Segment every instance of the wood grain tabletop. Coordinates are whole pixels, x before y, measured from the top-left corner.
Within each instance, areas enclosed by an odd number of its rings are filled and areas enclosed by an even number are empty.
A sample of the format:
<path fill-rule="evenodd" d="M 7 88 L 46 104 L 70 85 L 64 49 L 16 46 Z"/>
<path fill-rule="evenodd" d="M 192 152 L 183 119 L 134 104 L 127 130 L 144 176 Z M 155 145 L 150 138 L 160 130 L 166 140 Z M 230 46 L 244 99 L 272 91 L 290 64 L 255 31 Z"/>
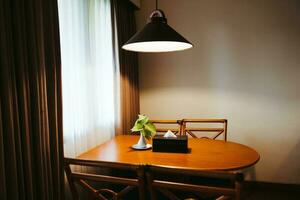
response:
<path fill-rule="evenodd" d="M 170 167 L 194 170 L 235 170 L 249 167 L 257 163 L 260 157 L 258 153 L 253 149 L 247 146 L 233 142 L 208 139 L 201 139 L 189 138 L 188 141 L 189 153 L 174 153 L 152 152 L 152 150 L 135 150 L 130 147 L 137 142 L 140 137 L 131 135 L 120 135 L 107 142 L 100 145 L 84 153 L 76 158 L 80 159 L 98 161 L 104 161 L 129 164 L 144 165 L 148 164 L 149 165 Z"/>

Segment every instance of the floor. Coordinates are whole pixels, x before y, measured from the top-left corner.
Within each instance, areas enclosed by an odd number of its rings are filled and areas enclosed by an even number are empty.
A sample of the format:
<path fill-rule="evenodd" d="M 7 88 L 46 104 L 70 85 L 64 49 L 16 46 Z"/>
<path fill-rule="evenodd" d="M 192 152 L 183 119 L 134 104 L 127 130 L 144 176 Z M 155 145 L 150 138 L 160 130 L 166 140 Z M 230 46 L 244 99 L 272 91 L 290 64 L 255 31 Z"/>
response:
<path fill-rule="evenodd" d="M 246 184 L 242 190 L 242 200 L 300 200 L 300 186 L 290 185 L 276 184 L 272 184 L 266 183 L 268 184 L 261 184 L 248 186 Z M 167 198 L 165 198 L 159 197 L 158 200 L 163 200 Z M 205 199 L 209 200 L 214 199 L 216 198 L 204 198 Z M 196 198 L 192 198 L 190 199 L 194 199 Z"/>
<path fill-rule="evenodd" d="M 296 200 L 300 199 L 300 186 L 281 185 L 281 186 L 275 185 L 277 186 L 267 185 L 260 185 L 258 186 L 246 188 L 244 190 L 243 196 L 245 200 Z"/>

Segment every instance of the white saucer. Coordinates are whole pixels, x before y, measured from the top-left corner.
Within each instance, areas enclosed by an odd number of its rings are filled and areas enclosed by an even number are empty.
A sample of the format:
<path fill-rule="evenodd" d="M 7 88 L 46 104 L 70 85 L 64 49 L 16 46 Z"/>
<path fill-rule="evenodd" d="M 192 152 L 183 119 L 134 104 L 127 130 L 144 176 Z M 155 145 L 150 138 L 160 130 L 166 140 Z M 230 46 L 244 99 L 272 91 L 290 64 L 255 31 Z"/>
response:
<path fill-rule="evenodd" d="M 137 146 L 137 144 L 133 145 L 130 147 L 136 150 L 145 150 L 153 148 L 152 147 L 152 145 L 151 144 L 147 144 L 146 147 L 140 148 L 142 147 Z"/>

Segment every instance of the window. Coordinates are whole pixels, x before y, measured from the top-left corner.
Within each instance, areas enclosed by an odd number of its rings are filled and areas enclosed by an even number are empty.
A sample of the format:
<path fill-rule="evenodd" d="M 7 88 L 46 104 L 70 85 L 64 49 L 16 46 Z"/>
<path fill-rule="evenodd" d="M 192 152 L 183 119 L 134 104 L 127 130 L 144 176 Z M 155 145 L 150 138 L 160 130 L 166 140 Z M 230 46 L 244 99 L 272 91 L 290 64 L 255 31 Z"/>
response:
<path fill-rule="evenodd" d="M 117 94 L 116 89 L 117 73 L 113 59 L 113 54 L 111 6 L 109 0 L 58 0 L 60 29 L 62 69 L 63 103 L 63 115 L 64 137 L 65 156 L 74 157 L 86 150 L 111 138 L 114 134 L 115 129 L 116 107 L 116 98 Z"/>

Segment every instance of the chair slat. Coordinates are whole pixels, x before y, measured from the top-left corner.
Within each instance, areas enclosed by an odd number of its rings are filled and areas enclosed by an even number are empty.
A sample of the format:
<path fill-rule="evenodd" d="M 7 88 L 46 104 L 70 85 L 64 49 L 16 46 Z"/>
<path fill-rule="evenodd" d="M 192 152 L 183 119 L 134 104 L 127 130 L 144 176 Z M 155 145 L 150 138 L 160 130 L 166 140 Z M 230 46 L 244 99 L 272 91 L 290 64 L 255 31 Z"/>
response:
<path fill-rule="evenodd" d="M 91 193 L 94 197 L 100 200 L 107 200 L 104 196 L 88 184 L 84 181 L 82 180 L 81 180 L 78 182 L 80 186 L 84 189 L 85 189 Z"/>
<path fill-rule="evenodd" d="M 181 133 L 186 135 L 187 134 L 188 134 L 195 138 L 198 138 L 196 134 L 196 133 L 205 132 L 211 133 L 212 132 L 218 132 L 218 134 L 212 137 L 206 136 L 202 136 L 199 138 L 205 138 L 216 139 L 222 134 L 224 134 L 224 141 L 227 141 L 227 119 L 183 119 L 182 122 Z M 223 124 L 223 127 L 201 127 L 200 124 L 208 124 L 206 123 L 213 124 Z"/>
<path fill-rule="evenodd" d="M 228 171 L 205 171 L 206 170 L 201 171 L 197 170 L 193 170 L 189 169 L 190 170 L 184 169 L 171 168 L 156 166 L 147 166 L 148 172 L 149 170 L 153 173 L 162 173 L 171 175 L 172 174 L 178 174 L 184 176 L 184 175 L 193 176 L 209 177 L 213 178 L 228 179 L 234 181 L 234 180 L 238 180 L 243 181 L 243 175 L 239 173 Z"/>
<path fill-rule="evenodd" d="M 188 122 L 192 122 L 207 123 L 224 123 L 228 120 L 226 119 L 183 119 L 183 121 Z"/>
<path fill-rule="evenodd" d="M 179 198 L 174 194 L 167 189 L 163 188 L 157 188 L 158 192 L 159 191 L 167 197 L 172 200 L 182 200 Z"/>
<path fill-rule="evenodd" d="M 93 167 L 97 167 L 114 168 L 128 170 L 134 171 L 138 169 L 139 167 L 139 166 L 127 164 L 121 163 L 110 162 L 104 161 L 100 161 L 88 160 L 72 158 L 64 158 L 65 166 L 68 165 L 76 165 Z"/>
<path fill-rule="evenodd" d="M 75 179 L 81 179 L 95 181 L 104 182 L 115 183 L 127 185 L 131 185 L 138 186 L 138 181 L 137 179 L 133 179 L 117 177 L 103 175 L 82 173 L 74 172 L 71 175 L 72 178 Z"/>
<path fill-rule="evenodd" d="M 158 181 L 154 180 L 153 182 L 153 186 L 155 187 L 162 188 L 162 187 L 170 189 L 178 189 L 186 191 L 193 191 L 204 192 L 208 192 L 213 193 L 219 195 L 235 195 L 235 190 L 233 189 L 228 188 L 214 187 L 198 185 L 193 184 L 181 183 L 177 183 L 166 181 Z"/>
<path fill-rule="evenodd" d="M 168 131 L 169 130 L 170 130 L 174 133 L 176 134 L 180 134 L 182 121 L 180 120 L 150 120 L 150 122 L 152 122 L 156 127 L 156 132 L 159 133 L 164 133 Z M 165 125 L 164 127 L 160 127 L 159 125 Z M 173 126 L 176 125 L 176 127 Z M 169 124 L 169 128 L 168 126 Z"/>
<path fill-rule="evenodd" d="M 187 131 L 192 131 L 207 132 L 223 132 L 224 130 L 224 128 L 192 128 L 188 127 L 184 129 Z"/>

